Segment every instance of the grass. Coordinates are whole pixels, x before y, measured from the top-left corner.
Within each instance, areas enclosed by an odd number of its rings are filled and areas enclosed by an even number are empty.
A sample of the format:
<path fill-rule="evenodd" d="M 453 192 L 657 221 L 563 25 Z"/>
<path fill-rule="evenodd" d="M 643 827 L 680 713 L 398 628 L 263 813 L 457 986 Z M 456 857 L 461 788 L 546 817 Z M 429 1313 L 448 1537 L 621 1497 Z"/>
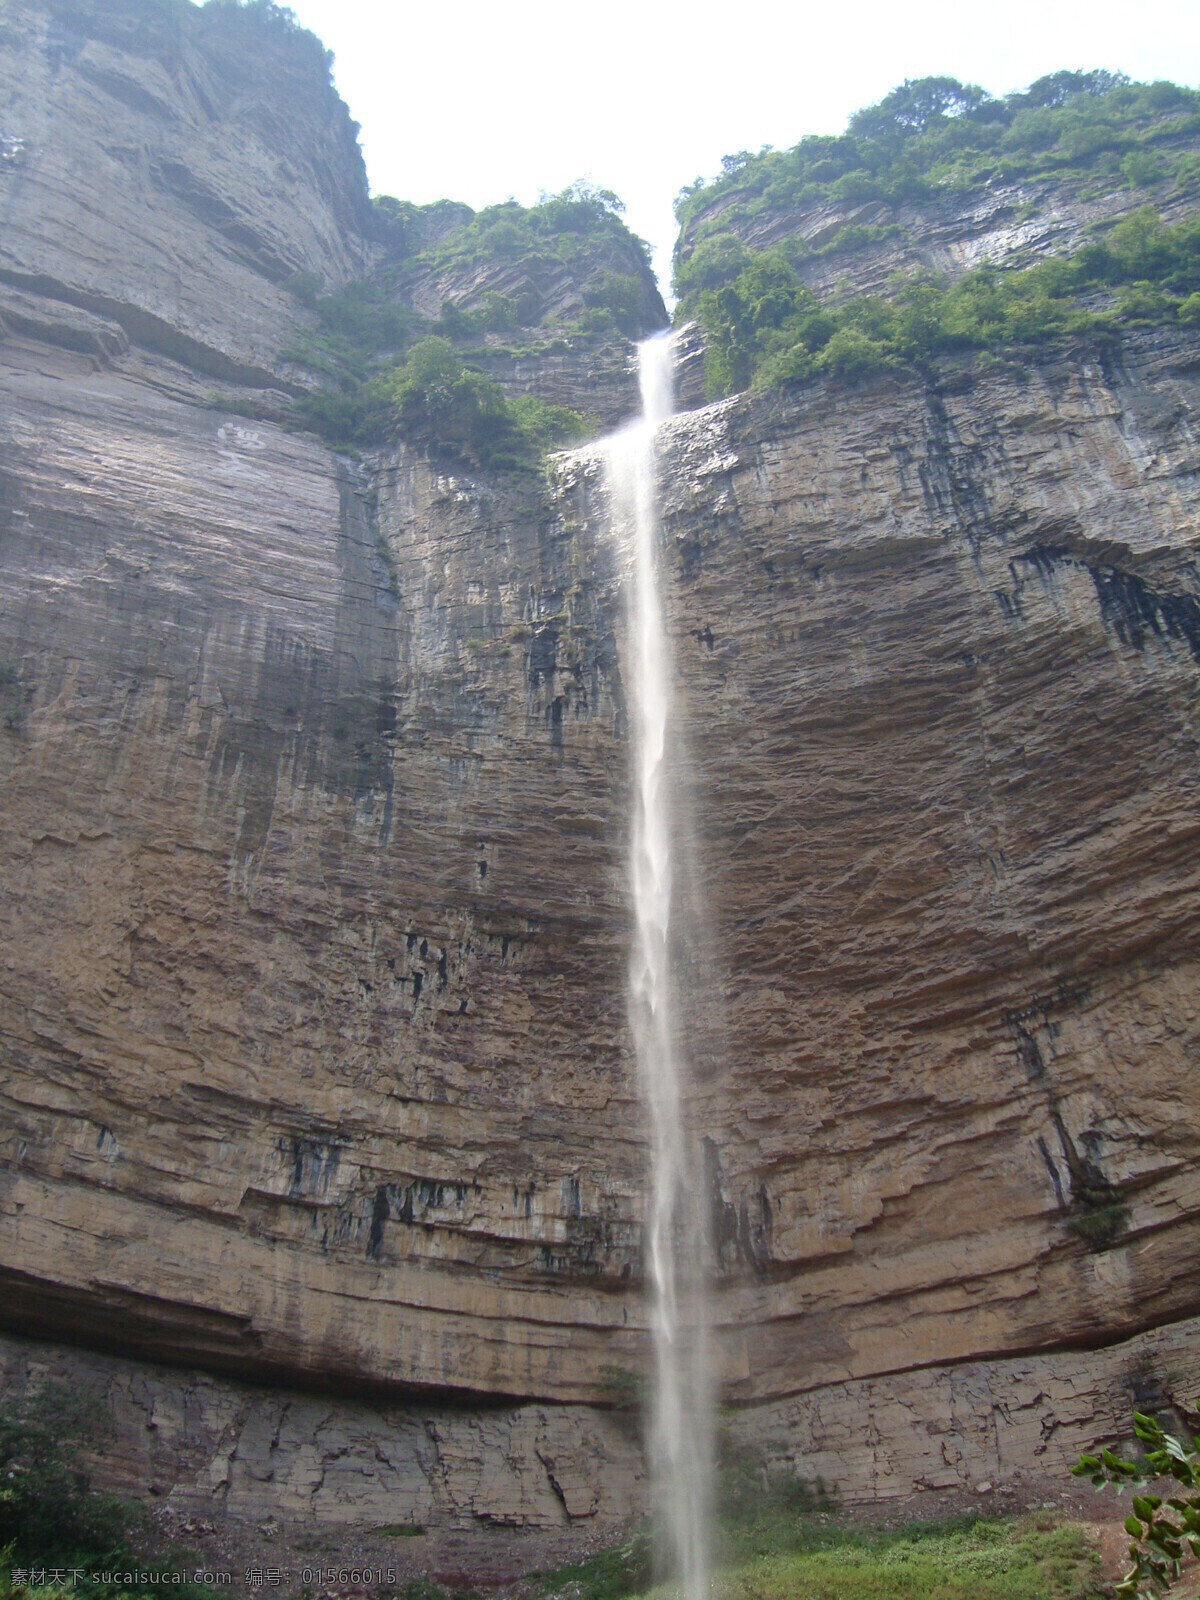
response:
<path fill-rule="evenodd" d="M 559 1569 L 542 1576 L 537 1589 L 538 1594 L 550 1596 L 568 1592 L 572 1600 L 620 1600 L 624 1597 L 648 1592 L 653 1579 L 653 1554 L 650 1537 L 645 1530 L 640 1530 L 623 1545 L 602 1552 L 583 1563 Z"/>
<path fill-rule="evenodd" d="M 730 1600 L 937 1600 L 1083 1600 L 1094 1592 L 1099 1566 L 1097 1555 L 1079 1528 L 994 1519 L 973 1519 L 958 1525 L 913 1527 L 885 1533 L 846 1532 L 824 1548 L 802 1549 L 762 1556 L 726 1567 L 720 1575 L 718 1590 Z"/>
<path fill-rule="evenodd" d="M 787 1524 L 773 1516 L 775 1548 L 758 1549 L 745 1542 L 727 1532 L 715 1573 L 713 1594 L 721 1600 L 1086 1600 L 1097 1593 L 1100 1558 L 1082 1530 L 1044 1514 L 1034 1518 L 963 1518 L 943 1524 L 913 1524 L 894 1530 L 854 1529 L 830 1514 L 802 1514 Z M 668 1600 L 676 1592 L 672 1584 L 651 1585 L 652 1561 L 649 1541 L 644 1532 L 622 1547 L 602 1553 L 583 1564 L 544 1575 L 537 1591 L 546 1596 L 569 1594 L 573 1600 L 622 1600 L 629 1595 Z"/>
<path fill-rule="evenodd" d="M 1010 1518 L 969 1515 L 939 1522 L 910 1523 L 894 1529 L 853 1525 L 821 1487 L 778 1474 L 768 1477 L 755 1451 L 727 1452 L 718 1475 L 713 1595 L 721 1600 L 1087 1600 L 1096 1594 L 1100 1575 L 1100 1557 L 1082 1530 L 1049 1513 Z M 582 1564 L 542 1575 L 535 1591 L 542 1596 L 569 1596 L 571 1600 L 622 1600 L 633 1595 L 668 1600 L 679 1591 L 670 1583 L 657 1583 L 651 1534 L 645 1527 L 623 1545 L 601 1553 Z"/>

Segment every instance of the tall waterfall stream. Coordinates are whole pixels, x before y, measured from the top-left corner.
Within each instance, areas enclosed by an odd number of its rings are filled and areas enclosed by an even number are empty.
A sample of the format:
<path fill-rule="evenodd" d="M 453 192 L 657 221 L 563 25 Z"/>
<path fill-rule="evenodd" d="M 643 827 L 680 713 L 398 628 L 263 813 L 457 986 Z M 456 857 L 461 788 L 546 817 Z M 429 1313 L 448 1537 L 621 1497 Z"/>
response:
<path fill-rule="evenodd" d="M 648 1115 L 652 1168 L 647 1237 L 652 1288 L 656 1374 L 650 1442 L 651 1465 L 666 1551 L 686 1600 L 697 1600 L 707 1589 L 712 1444 L 703 1273 L 703 1230 L 699 1165 L 685 1127 L 671 959 L 672 860 L 670 659 L 658 582 L 658 442 L 661 425 L 672 415 L 674 354 L 671 338 L 659 336 L 639 346 L 641 417 L 607 441 L 606 456 L 617 535 L 628 541 L 634 789 L 631 871 L 636 927 L 630 967 L 630 1007 L 643 1097 Z"/>

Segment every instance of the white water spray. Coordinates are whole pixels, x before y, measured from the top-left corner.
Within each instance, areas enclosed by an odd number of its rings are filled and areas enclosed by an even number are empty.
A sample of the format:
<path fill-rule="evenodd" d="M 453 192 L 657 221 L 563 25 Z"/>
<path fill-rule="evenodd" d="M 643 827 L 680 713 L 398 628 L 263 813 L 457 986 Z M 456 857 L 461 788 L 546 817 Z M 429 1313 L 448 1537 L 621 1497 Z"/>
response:
<path fill-rule="evenodd" d="M 699 1600 L 707 1591 L 711 1466 L 711 1409 L 707 1372 L 700 1167 L 684 1126 L 678 1041 L 673 1012 L 670 925 L 672 890 L 669 772 L 670 684 L 669 657 L 657 578 L 658 515 L 657 438 L 660 425 L 672 415 L 673 348 L 669 337 L 658 337 L 638 347 L 642 417 L 609 441 L 607 457 L 616 515 L 632 545 L 632 693 L 635 800 L 631 865 L 637 928 L 630 972 L 630 1005 L 643 1093 L 650 1118 L 652 1186 L 648 1233 L 656 1361 L 651 1460 L 672 1567 L 687 1600 Z"/>

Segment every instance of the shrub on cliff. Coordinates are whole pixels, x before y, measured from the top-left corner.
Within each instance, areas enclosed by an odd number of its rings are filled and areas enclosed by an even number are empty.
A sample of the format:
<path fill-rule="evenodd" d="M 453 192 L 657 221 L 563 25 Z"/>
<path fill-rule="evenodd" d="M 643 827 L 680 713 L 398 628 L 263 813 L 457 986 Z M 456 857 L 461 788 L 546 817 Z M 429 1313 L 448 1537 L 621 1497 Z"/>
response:
<path fill-rule="evenodd" d="M 484 374 L 466 365 L 445 337 L 432 335 L 415 344 L 403 360 L 372 380 L 340 390 L 322 389 L 308 396 L 302 404 L 308 420 L 332 443 L 344 445 L 385 445 L 401 438 L 416 442 L 470 466 L 485 470 L 528 470 L 543 452 L 583 436 L 586 420 L 576 412 L 526 395 L 509 401 L 499 386 Z"/>
<path fill-rule="evenodd" d="M 732 280 L 697 292 L 681 309 L 701 323 L 706 340 L 706 385 L 712 397 L 749 386 L 772 388 L 824 372 L 845 374 L 921 362 L 943 352 L 1005 349 L 1086 334 L 1112 334 L 1127 326 L 1192 326 L 1196 318 L 1200 285 L 1200 219 L 1192 218 L 1169 227 L 1151 206 L 1137 211 L 1070 257 L 1052 257 L 1022 268 L 985 265 L 944 284 L 914 277 L 895 283 L 890 296 L 855 296 L 820 300 L 802 283 L 784 248 L 747 253 Z M 732 251 L 719 259 L 735 261 Z"/>
<path fill-rule="evenodd" d="M 552 347 L 551 332 L 544 328 L 548 298 L 565 318 L 584 302 L 577 324 L 557 332 L 640 336 L 666 318 L 643 244 L 625 226 L 614 194 L 578 183 L 530 208 L 510 201 L 477 213 L 445 202 L 423 208 L 381 196 L 372 203 L 371 227 L 387 252 L 373 276 L 324 293 L 314 274 L 297 272 L 284 286 L 316 315 L 318 325 L 301 333 L 283 355 L 321 380 L 297 406 L 306 421 L 332 443 L 345 446 L 381 445 L 400 435 L 421 440 L 473 465 L 486 468 L 527 467 L 540 451 L 582 437 L 585 419 L 571 409 L 522 396 L 511 400 L 477 367 L 482 355 L 528 361 Z M 417 284 L 441 298 L 436 321 L 416 311 L 411 303 Z M 506 337 L 535 326 L 539 333 L 518 343 Z M 489 280 L 488 267 L 504 269 Z"/>
<path fill-rule="evenodd" d="M 561 284 L 566 267 L 589 308 L 609 311 L 607 326 L 636 339 L 662 323 L 665 313 L 649 264 L 649 247 L 629 231 L 622 218 L 623 205 L 612 192 L 579 182 L 529 208 L 512 201 L 485 208 L 412 258 L 400 276 L 436 274 L 438 279 L 469 283 L 493 264 L 503 264 L 507 277 L 526 283 L 526 292 L 516 298 L 517 319 L 505 326 L 540 326 L 547 314 L 546 286 Z"/>
<path fill-rule="evenodd" d="M 580 436 L 584 420 L 575 412 L 525 395 L 510 402 L 497 384 L 483 374 L 464 365 L 447 340 L 433 335 L 415 346 L 404 363 L 382 381 L 399 435 L 426 442 L 483 469 L 518 469 L 528 466 L 542 451 Z"/>
<path fill-rule="evenodd" d="M 513 448 L 516 431 L 503 394 L 499 387 L 480 373 L 465 368 L 445 338 L 434 336 L 421 341 L 382 384 L 400 429 L 410 436 L 432 440 L 456 453 L 486 462 L 494 453 Z"/>
<path fill-rule="evenodd" d="M 816 372 L 898 364 L 952 349 L 985 349 L 1150 323 L 1191 325 L 1190 296 L 1200 290 L 1200 223 L 1194 219 L 1170 227 L 1148 206 L 1062 261 L 964 274 L 957 282 L 895 281 L 877 296 L 823 298 L 818 322 L 800 276 L 806 260 L 862 250 L 910 225 L 907 212 L 847 224 L 812 243 L 796 232 L 778 241 L 778 223 L 792 213 L 867 201 L 929 209 L 998 183 L 1046 179 L 1077 187 L 1154 190 L 1165 200 L 1200 187 L 1200 93 L 1165 83 L 1135 84 L 1116 74 L 1063 72 L 1041 79 L 1024 92 L 999 99 L 949 78 L 912 79 L 851 119 L 845 135 L 807 138 L 791 150 L 728 157 L 718 178 L 683 190 L 676 205 L 683 230 L 674 265 L 678 321 L 695 317 L 703 325 L 708 351 L 706 382 L 711 397 L 748 385 L 797 381 Z M 758 251 L 747 243 L 766 223 L 778 242 Z"/>
<path fill-rule="evenodd" d="M 377 286 L 363 282 L 352 282 L 336 293 L 317 297 L 314 304 L 327 334 L 342 341 L 346 358 L 353 353 L 376 358 L 403 350 L 422 326 L 422 319 L 407 306 L 389 297 Z"/>
<path fill-rule="evenodd" d="M 446 267 L 478 266 L 500 257 L 509 259 L 546 258 L 564 261 L 578 259 L 581 245 L 607 243 L 634 262 L 648 262 L 648 247 L 629 231 L 622 219 L 623 205 L 612 192 L 581 181 L 529 208 L 512 200 L 484 208 L 426 252 L 426 262 Z"/>
<path fill-rule="evenodd" d="M 633 274 L 606 271 L 584 288 L 584 304 L 594 313 L 600 313 L 606 324 L 601 331 L 614 330 L 636 340 L 646 331 L 648 314 L 646 288 L 643 280 Z"/>
<path fill-rule="evenodd" d="M 521 395 L 508 403 L 521 439 L 524 459 L 579 442 L 591 432 L 588 418 L 571 408 L 551 403 L 532 395 Z"/>

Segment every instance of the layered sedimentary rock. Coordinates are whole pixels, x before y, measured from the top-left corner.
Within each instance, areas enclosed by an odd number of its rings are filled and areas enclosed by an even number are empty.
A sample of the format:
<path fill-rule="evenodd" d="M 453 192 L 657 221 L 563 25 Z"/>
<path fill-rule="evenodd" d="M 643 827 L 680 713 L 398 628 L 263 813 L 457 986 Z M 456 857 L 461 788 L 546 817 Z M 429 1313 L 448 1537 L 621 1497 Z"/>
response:
<path fill-rule="evenodd" d="M 636 285 L 645 332 L 667 320 L 643 250 L 622 228 L 579 247 L 571 260 L 486 257 L 438 263 L 436 246 L 474 214 L 462 204 L 372 208 L 354 124 L 329 79 L 329 59 L 317 39 L 265 7 L 199 6 L 162 0 L 50 0 L 45 6 L 17 0 L 0 17 L 0 191 L 4 223 L 0 249 L 0 315 L 8 328 L 107 356 L 134 347 L 184 363 L 195 377 L 253 386 L 242 402 L 269 413 L 317 381 L 296 355 L 318 322 L 306 304 L 316 292 L 358 282 L 430 319 L 448 306 L 467 314 L 497 296 L 524 297 L 528 330 L 519 342 L 544 351 L 537 366 L 515 359 L 502 337 L 479 335 L 503 387 L 585 409 L 607 425 L 637 405 L 629 338 L 619 334 L 561 337 L 609 276 Z"/>
<path fill-rule="evenodd" d="M 403 454 L 369 476 L 312 441 L 164 400 L 108 375 L 56 385 L 29 371 L 10 372 L 5 430 L 6 642 L 16 723 L 4 735 L 10 847 L 7 908 L 11 1266 L 31 1277 L 21 1303 L 54 1318 L 110 1313 L 163 1349 L 178 1341 L 235 1364 L 521 1394 L 595 1393 L 599 1367 L 632 1339 L 642 1152 L 625 1038 L 621 694 L 610 620 L 618 598 L 598 529 L 569 539 L 536 502 L 462 484 Z M 599 1330 L 589 1366 L 565 1332 L 580 1313 Z"/>
<path fill-rule="evenodd" d="M 251 1525 L 398 1530 L 435 1535 L 414 1548 L 426 1559 L 439 1531 L 487 1528 L 553 1531 L 573 1526 L 612 1533 L 627 1515 L 644 1479 L 635 1419 L 587 1408 L 536 1405 L 475 1411 L 381 1400 L 356 1400 L 244 1385 L 199 1371 L 156 1366 L 0 1336 L 0 1383 L 5 1393 L 64 1393 L 102 1405 L 113 1421 L 112 1434 L 94 1439 L 96 1464 L 112 1487 L 188 1512 L 220 1513 L 223 1519 Z"/>
<path fill-rule="evenodd" d="M 43 16 L 5 12 L 6 41 L 42 62 L 41 105 L 83 81 L 122 88 L 142 141 L 121 170 L 129 232 L 96 249 L 71 241 L 92 112 L 71 100 L 52 126 L 80 127 L 78 147 L 30 132 L 6 169 L 0 478 L 0 873 L 0 1264 L 8 1329 L 241 1377 L 370 1388 L 392 1420 L 328 1401 L 354 1461 L 391 1448 L 415 1517 L 491 1517 L 442 1470 L 422 1443 L 446 1400 L 504 1402 L 480 1459 L 536 1458 L 516 1521 L 616 1517 L 636 1496 L 637 1455 L 602 1407 L 634 1394 L 649 1361 L 642 1239 L 646 1149 L 625 1006 L 629 781 L 624 569 L 597 450 L 556 458 L 545 475 L 482 480 L 407 443 L 354 460 L 309 434 L 228 407 L 280 372 L 279 353 L 306 314 L 275 280 L 284 268 L 353 276 L 354 152 L 335 103 L 276 150 L 269 104 L 254 113 L 264 141 L 204 177 L 228 209 L 161 199 L 161 165 L 205 139 L 180 110 L 208 93 L 194 41 L 179 62 L 92 33 L 71 57 Z M 688 1112 L 707 1164 L 721 1389 L 771 1451 L 855 1495 L 1036 1466 L 1037 1394 L 1069 1449 L 1118 1425 L 1134 1386 L 1155 1370 L 1176 1400 L 1200 1383 L 1183 1320 L 1200 1312 L 1196 965 L 1200 902 L 1196 745 L 1200 367 L 1193 338 L 1140 334 L 1118 359 L 1087 352 L 724 403 L 678 417 L 663 435 L 663 579 L 681 730 L 682 996 L 696 1081 Z M 206 1378 L 207 1410 L 160 1472 L 186 1496 L 213 1474 L 230 1418 L 277 1405 Z M 304 202 L 263 211 L 252 249 L 227 214 L 252 215 L 272 150 L 299 176 Z M 580 1512 L 544 1459 L 607 1452 L 603 1491 Z M 214 267 L 162 296 L 164 261 L 204 250 Z M 1007 1395 L 1017 1422 L 979 1444 L 979 1417 Z M 297 1483 L 316 1444 L 313 1417 L 284 1453 Z M 585 384 L 568 351 L 556 382 Z"/>
<path fill-rule="evenodd" d="M 235 8 L 54 0 L 51 5 L 8 5 L 0 22 L 3 155 L 0 172 L 3 218 L 0 281 L 44 296 L 50 307 L 76 307 L 100 316 L 143 347 L 183 359 L 204 374 L 268 383 L 297 319 L 295 301 L 281 285 L 296 272 L 312 272 L 335 283 L 360 275 L 370 254 L 363 232 L 368 207 L 362 160 L 346 110 L 327 81 L 323 53 L 313 38 L 290 28 L 259 28 Z"/>
<path fill-rule="evenodd" d="M 264 1524 L 297 1538 L 319 1529 L 339 1536 L 408 1527 L 430 1535 L 410 1548 L 418 1561 L 442 1564 L 460 1536 L 501 1528 L 560 1541 L 609 1537 L 644 1508 L 647 1489 L 635 1412 L 540 1404 L 474 1410 L 384 1399 L 358 1400 L 242 1384 L 207 1372 L 140 1362 L 0 1335 L 0 1391 L 9 1396 L 66 1391 L 107 1411 L 113 1426 L 88 1460 L 112 1488 L 151 1498 L 169 1513 L 199 1514 L 249 1530 L 252 1549 Z M 805 1390 L 772 1407 L 725 1414 L 731 1441 L 759 1458 L 768 1475 L 802 1474 L 854 1499 L 887 1503 L 923 1491 L 1010 1489 L 1058 1492 L 1082 1449 L 1129 1436 L 1129 1403 L 1163 1412 L 1195 1391 L 1197 1318 L 1092 1352 L 1064 1351 L 909 1370 Z M 476 1564 L 487 1551 L 475 1543 L 466 1554 Z"/>

